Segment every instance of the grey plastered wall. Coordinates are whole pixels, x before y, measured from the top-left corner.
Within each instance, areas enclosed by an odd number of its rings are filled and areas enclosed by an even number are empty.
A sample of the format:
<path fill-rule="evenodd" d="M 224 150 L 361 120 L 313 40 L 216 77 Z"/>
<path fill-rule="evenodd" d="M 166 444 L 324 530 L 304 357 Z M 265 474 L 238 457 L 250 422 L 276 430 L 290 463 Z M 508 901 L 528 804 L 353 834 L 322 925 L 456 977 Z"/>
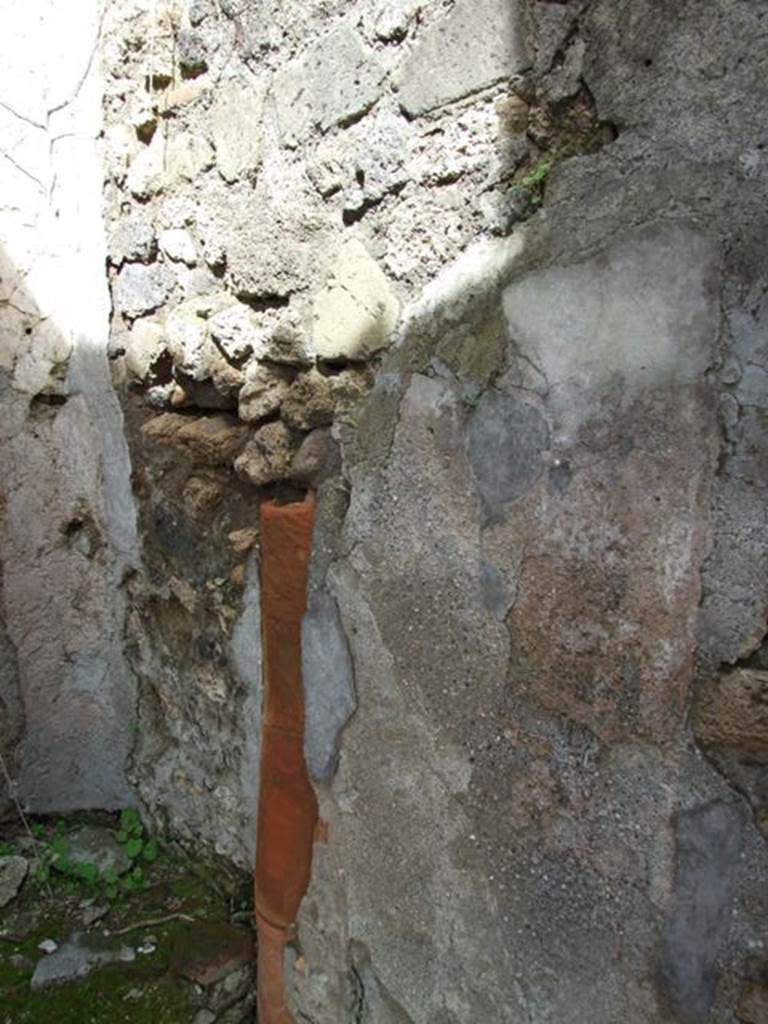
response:
<path fill-rule="evenodd" d="M 507 239 L 478 241 L 406 308 L 394 350 L 343 449 L 351 502 L 324 574 L 350 646 L 357 708 L 340 733 L 338 769 L 329 781 L 319 761 L 317 787 L 329 838 L 316 846 L 314 881 L 303 907 L 292 971 L 294 1005 L 302 1020 L 466 1024 L 477 1021 L 735 1021 L 764 980 L 766 964 L 765 840 L 742 796 L 701 756 L 688 725 L 692 697 L 715 666 L 751 656 L 765 632 L 765 423 L 761 417 L 767 180 L 761 125 L 760 36 L 766 17 L 759 4 L 596 3 L 530 4 L 535 88 L 559 91 L 573 66 L 618 137 L 599 152 L 562 161 L 548 179 L 543 209 Z M 339 685 L 340 703 L 322 724 L 332 726 L 349 687 Z M 328 747 L 320 726 L 307 750 Z"/>
<path fill-rule="evenodd" d="M 134 801 L 126 776 L 126 762 L 133 739 L 135 689 L 123 655 L 123 580 L 136 566 L 135 512 L 129 486 L 129 466 L 120 410 L 110 382 L 107 358 L 109 297 L 104 274 L 105 240 L 101 208 L 101 169 L 98 144 L 103 93 L 99 69 L 100 4 L 88 0 L 72 8 L 53 3 L 0 5 L 3 24 L 0 119 L 3 138 L 0 160 L 0 373 L 3 382 L 0 394 L 0 555 L 3 565 L 2 607 L 3 705 L 16 707 L 17 723 L 8 767 L 23 804 L 37 812 L 85 807 L 116 807 Z"/>

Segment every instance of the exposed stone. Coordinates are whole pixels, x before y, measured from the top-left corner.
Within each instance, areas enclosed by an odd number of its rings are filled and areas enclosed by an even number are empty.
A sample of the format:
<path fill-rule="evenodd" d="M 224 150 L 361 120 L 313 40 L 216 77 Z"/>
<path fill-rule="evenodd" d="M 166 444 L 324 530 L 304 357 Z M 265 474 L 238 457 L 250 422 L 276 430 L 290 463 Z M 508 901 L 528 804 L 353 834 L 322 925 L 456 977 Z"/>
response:
<path fill-rule="evenodd" d="M 129 378 L 142 383 L 156 383 L 156 376 L 159 364 L 167 352 L 165 332 L 160 324 L 153 320 L 141 319 L 133 323 L 127 335 L 125 350 L 125 363 Z"/>
<path fill-rule="evenodd" d="M 256 486 L 263 486 L 272 482 L 284 479 L 288 476 L 292 459 L 296 446 L 296 441 L 283 422 L 273 422 L 260 427 L 234 462 L 234 467 L 239 476 Z"/>
<path fill-rule="evenodd" d="M 336 404 L 332 382 L 332 378 L 324 376 L 315 370 L 301 374 L 291 386 L 283 401 L 281 414 L 286 423 L 297 429 L 306 430 L 329 426 L 333 419 Z"/>
<path fill-rule="evenodd" d="M 110 870 L 119 875 L 123 874 L 131 867 L 131 862 L 124 849 L 109 829 L 95 826 L 85 826 L 77 831 L 67 836 L 67 859 L 74 864 L 85 863 L 94 864 L 101 873 Z"/>
<path fill-rule="evenodd" d="M 173 409 L 192 406 L 201 409 L 235 409 L 237 405 L 237 397 L 244 380 L 244 373 L 230 364 L 218 350 L 208 350 L 205 365 L 206 376 L 199 380 L 191 376 L 178 366 L 174 369 L 174 382 L 167 397 Z"/>
<path fill-rule="evenodd" d="M 104 160 L 109 166 L 116 180 L 123 183 L 132 159 L 140 146 L 134 130 L 130 124 L 116 124 L 104 129 Z"/>
<path fill-rule="evenodd" d="M 93 905 L 85 908 L 82 917 L 83 923 L 86 928 L 90 927 L 108 914 L 110 909 L 109 905 Z"/>
<path fill-rule="evenodd" d="M 17 894 L 27 875 L 29 866 L 28 861 L 22 856 L 2 856 L 0 860 L 0 907 L 6 906 Z"/>
<path fill-rule="evenodd" d="M 492 189 L 485 193 L 479 198 L 478 205 L 489 230 L 496 235 L 504 235 L 509 233 L 514 224 L 528 216 L 535 207 L 534 197 L 530 190 L 517 186 L 502 188 Z"/>
<path fill-rule="evenodd" d="M 212 4 L 212 0 L 192 0 L 189 9 L 189 13 L 190 23 L 197 28 L 206 18 L 211 16 L 214 12 Z"/>
<path fill-rule="evenodd" d="M 248 308 L 239 304 L 229 306 L 211 316 L 210 323 L 211 336 L 229 359 L 236 362 L 241 361 L 252 352 L 261 353 L 260 335 L 252 314 Z"/>
<path fill-rule="evenodd" d="M 221 415 L 213 415 L 193 418 L 175 413 L 163 413 L 147 421 L 142 428 L 142 434 L 155 444 L 176 446 L 186 449 L 193 458 L 200 463 L 212 465 L 229 465 L 245 444 L 249 429 L 232 417 Z"/>
<path fill-rule="evenodd" d="M 165 332 L 169 351 L 177 368 L 194 381 L 202 381 L 211 377 L 213 363 L 223 358 L 210 336 L 208 321 L 210 306 L 206 300 L 191 299 L 177 306 L 169 315 L 165 324 Z"/>
<path fill-rule="evenodd" d="M 315 482 L 323 470 L 327 460 L 331 443 L 330 431 L 325 429 L 315 429 L 304 438 L 291 464 L 290 478 L 298 482 L 308 484 Z"/>
<path fill-rule="evenodd" d="M 661 974 L 672 1009 L 683 1021 L 704 1022 L 708 1018 L 713 996 L 716 960 L 728 928 L 728 913 L 741 846 L 744 823 L 742 810 L 736 806 L 714 802 L 678 816 L 676 833 L 675 900 L 665 932 L 661 966 Z"/>
<path fill-rule="evenodd" d="M 335 772 L 341 731 L 357 707 L 352 660 L 336 602 L 331 595 L 318 591 L 313 596 L 302 623 L 302 663 L 306 703 L 305 708 L 306 720 L 305 751 L 308 770 L 314 780 L 328 780 Z"/>
<path fill-rule="evenodd" d="M 177 936 L 171 956 L 171 970 L 197 984 L 207 987 L 212 985 L 253 961 L 254 950 L 253 937 L 249 931 L 224 923 L 198 922 L 181 930 Z"/>
<path fill-rule="evenodd" d="M 279 368 L 253 362 L 245 373 L 245 382 L 239 394 L 238 403 L 238 412 L 241 419 L 250 423 L 256 423 L 276 413 L 289 392 L 290 386 L 290 377 L 284 372 L 280 372 Z"/>
<path fill-rule="evenodd" d="M 158 128 L 149 144 L 137 156 L 132 163 L 128 173 L 127 183 L 131 192 L 139 198 L 144 198 L 172 188 L 181 182 L 197 180 L 202 173 L 213 165 L 214 155 L 210 144 L 203 138 L 187 131 L 168 136 Z"/>
<path fill-rule="evenodd" d="M 396 73 L 395 81 L 403 107 L 410 115 L 419 115 L 468 95 L 525 69 L 528 63 L 520 6 L 507 0 L 458 0 L 449 13 L 426 28 Z"/>
<path fill-rule="evenodd" d="M 768 1019 L 768 983 L 755 981 L 748 981 L 743 986 L 735 1012 L 736 1018 L 743 1024 L 765 1024 Z"/>
<path fill-rule="evenodd" d="M 97 941 L 95 937 L 82 935 L 76 933 L 55 951 L 38 962 L 30 983 L 33 991 L 42 989 L 52 985 L 75 981 L 85 977 L 95 969 L 110 963 L 129 962 L 136 958 L 132 948 L 127 946 L 119 947 Z"/>
<path fill-rule="evenodd" d="M 222 1013 L 218 1020 L 222 1024 L 246 1024 L 256 1009 L 256 997 L 255 992 L 251 991 L 251 993 Z"/>
<path fill-rule="evenodd" d="M 468 434 L 468 452 L 474 475 L 489 519 L 501 519 L 509 505 L 528 491 L 544 471 L 543 454 L 548 447 L 549 437 L 548 426 L 540 408 L 523 398 L 506 396 L 495 390 L 489 390 L 482 397 L 470 420 Z"/>
<path fill-rule="evenodd" d="M 192 81 L 184 81 L 175 87 L 164 92 L 160 100 L 159 107 L 162 112 L 172 111 L 176 108 L 190 104 L 209 91 L 210 87 L 204 79 Z"/>
<path fill-rule="evenodd" d="M 153 311 L 162 305 L 168 296 L 173 283 L 171 272 L 161 264 L 146 265 L 138 264 L 129 264 L 124 266 L 115 280 L 113 287 L 113 294 L 116 306 L 121 312 L 130 317 L 136 317 Z"/>
<path fill-rule="evenodd" d="M 237 554 L 244 554 L 251 550 L 258 541 L 258 531 L 254 528 L 246 528 L 231 532 L 228 536 L 228 540 Z"/>
<path fill-rule="evenodd" d="M 339 359 L 363 360 L 388 344 L 398 318 L 399 305 L 383 272 L 361 242 L 352 240 L 345 244 L 332 267 L 328 286 L 315 297 L 313 327 L 313 348 L 319 357 L 330 360 Z"/>
<path fill-rule="evenodd" d="M 136 213 L 130 216 L 122 218 L 114 224 L 110 233 L 109 244 L 109 252 L 111 261 L 116 265 L 129 261 L 149 261 L 153 255 L 155 246 L 155 233 L 151 222 L 144 214 Z"/>
<path fill-rule="evenodd" d="M 194 243 L 188 231 L 182 228 L 170 228 L 161 232 L 158 239 L 159 245 L 162 251 L 171 261 L 183 263 L 191 267 L 197 263 L 197 257 Z"/>
<path fill-rule="evenodd" d="M 262 125 L 265 91 L 261 85 L 232 78 L 223 84 L 217 92 L 216 99 L 211 111 L 212 137 L 216 153 L 216 166 L 225 181 L 233 182 L 257 169 L 261 160 L 262 134 Z"/>
<path fill-rule="evenodd" d="M 218 286 L 218 282 L 214 275 L 205 267 L 197 267 L 182 272 L 179 276 L 179 281 L 185 298 L 190 298 L 207 295 L 215 291 Z"/>
<path fill-rule="evenodd" d="M 255 1000 L 255 988 L 254 965 L 248 960 L 228 973 L 222 978 L 208 987 L 206 994 L 206 1003 L 211 1009 L 223 1014 L 220 1020 L 226 1020 L 230 1010 L 234 1010 L 232 1020 L 237 1024 L 244 1020 L 248 1009 L 252 1007 Z"/>
<path fill-rule="evenodd" d="M 148 5 L 107 5 L 100 46 L 108 96 L 100 106 L 93 78 L 84 90 L 90 108 L 129 128 L 107 152 L 107 217 L 130 214 L 121 183 L 142 139 L 181 130 L 211 140 L 226 82 L 293 73 L 311 86 L 292 109 L 290 89 L 267 99 L 255 163 L 229 178 L 219 170 L 166 186 L 179 195 L 171 225 L 160 217 L 163 192 L 143 194 L 141 212 L 157 225 L 189 230 L 212 272 L 194 276 L 176 266 L 174 300 L 207 290 L 245 299 L 267 356 L 274 324 L 285 317 L 311 354 L 312 303 L 343 240 L 357 238 L 396 286 L 405 309 L 376 388 L 353 418 L 329 383 L 344 475 L 321 482 L 312 564 L 315 587 L 335 599 L 361 698 L 357 712 L 343 725 L 348 696 L 320 678 L 312 720 L 324 781 L 312 887 L 300 911 L 300 953 L 288 950 L 294 1017 L 320 1024 L 550 1020 L 655 1024 L 663 1015 L 657 974 L 662 942 L 679 1016 L 731 1021 L 749 956 L 764 943 L 766 846 L 750 823 L 734 858 L 718 822 L 703 814 L 687 827 L 679 817 L 746 795 L 765 828 L 765 766 L 759 760 L 723 770 L 726 746 L 693 747 L 687 720 L 695 656 L 704 684 L 719 692 L 721 665 L 757 665 L 768 599 L 763 255 L 768 165 L 756 134 L 764 106 L 759 4 L 675 4 L 674 16 L 649 0 L 422 4 L 417 20 L 409 3 L 221 0 L 196 9 L 211 76 L 147 92 Z M 120 560 L 107 569 L 138 623 L 126 646 L 137 655 L 140 718 L 132 767 L 151 813 L 195 848 L 211 843 L 248 864 L 260 757 L 258 551 L 237 553 L 227 536 L 253 527 L 254 492 L 224 464 L 194 468 L 193 449 L 155 445 L 133 433 L 167 383 L 125 399 L 145 547 L 144 572 L 131 576 Z M 38 510 L 76 509 L 113 464 L 106 450 L 95 469 L 88 427 L 108 396 L 89 398 L 79 420 L 68 420 L 79 382 L 66 383 L 69 342 L 24 327 L 0 301 L 3 329 L 0 434 L 18 431 L 30 403 L 7 403 L 22 375 L 30 397 L 45 383 L 65 404 L 31 403 L 32 427 L 0 462 L 15 520 L 0 523 L 4 572 L 28 551 L 2 606 L 28 714 L 39 730 L 36 782 L 72 799 L 117 744 L 81 726 L 102 710 L 90 696 L 113 684 L 133 709 L 129 680 L 104 667 L 101 636 L 125 637 L 122 622 L 92 618 L 108 601 L 92 568 L 90 529 L 67 534 Z M 376 60 L 401 83 L 362 113 L 354 95 L 340 126 L 323 127 L 319 110 L 344 76 L 307 62 L 340 24 L 376 39 Z M 0 108 L 6 151 L 42 182 L 40 209 L 61 209 L 62 157 L 99 135 L 98 123 L 73 131 L 66 103 L 46 133 Z M 35 100 L 11 31 L 5 100 L 41 125 L 73 89 Z M 190 404 L 217 401 L 220 349 L 199 381 L 176 369 L 176 395 L 194 419 Z M 71 641 L 93 620 L 93 670 L 72 671 Z M 161 9 L 157 60 L 149 71 L 173 72 L 170 12 Z M 496 55 L 514 50 L 520 11 L 532 72 Z M 534 202 L 509 187 L 551 162 Z M 18 500 L 16 477 L 50 423 L 57 429 L 33 463 Z M 596 111 L 619 126 L 615 143 L 596 151 Z M 0 160 L 12 202 L 35 183 Z M 101 352 L 100 332 L 76 325 L 77 353 Z M 138 582 L 153 581 L 169 595 L 143 605 Z M 241 599 L 236 670 L 227 637 Z M 39 148 L 60 155 L 55 177 L 34 155 Z M 2 297 L 25 308 L 3 267 Z M 526 230 L 477 244 L 478 231 L 504 236 L 524 216 Z M 289 128 L 282 146 L 275 111 L 289 107 Z M 128 510 L 127 491 L 107 489 L 108 503 Z M 107 417 L 103 437 L 120 437 L 120 417 Z M 87 247 L 103 268 L 103 243 L 91 236 Z M 116 309 L 113 353 L 126 344 Z M 98 198 L 99 168 L 82 178 Z M 46 642 L 61 622 L 62 644 Z"/>
<path fill-rule="evenodd" d="M 33 991 L 53 985 L 84 978 L 97 968 L 109 964 L 129 963 L 135 959 L 135 953 L 129 945 L 118 948 L 107 946 L 97 942 L 94 937 L 76 934 L 52 953 L 39 961 L 32 978 L 30 985 Z"/>
<path fill-rule="evenodd" d="M 196 217 L 196 205 L 193 199 L 188 196 L 171 195 L 163 200 L 158 209 L 158 223 L 165 228 L 184 228 L 194 224 Z"/>
<path fill-rule="evenodd" d="M 364 373 L 348 369 L 328 378 L 314 369 L 299 375 L 290 387 L 281 407 L 281 415 L 287 424 L 298 430 L 309 430 L 329 426 L 336 414 L 340 416 L 354 407 L 369 389 L 369 381 Z"/>
<path fill-rule="evenodd" d="M 210 522 L 216 510 L 223 500 L 223 489 L 221 481 L 196 476 L 192 476 L 185 482 L 183 494 L 186 505 L 189 509 L 192 518 L 204 523 Z"/>
<path fill-rule="evenodd" d="M 422 6 L 422 0 L 394 0 L 394 2 L 385 2 L 379 5 L 379 10 L 374 23 L 374 32 L 377 38 L 385 42 L 398 41 L 404 38 L 412 21 Z"/>
<path fill-rule="evenodd" d="M 190 76 L 201 74 L 207 67 L 207 54 L 204 40 L 200 33 L 193 30 L 183 29 L 179 32 L 177 39 L 177 54 L 179 65 L 183 72 Z"/>
<path fill-rule="evenodd" d="M 215 390 L 227 401 L 227 407 L 236 408 L 237 404 L 237 397 L 244 383 L 245 376 L 243 371 L 232 365 L 222 354 L 217 354 L 211 365 L 211 381 Z"/>
<path fill-rule="evenodd" d="M 524 132 L 527 126 L 529 113 L 529 103 L 522 97 L 513 93 L 500 99 L 494 104 L 499 123 L 500 132 L 504 134 L 515 134 Z"/>
<path fill-rule="evenodd" d="M 302 56 L 282 66 L 275 77 L 272 92 L 282 141 L 288 145 L 295 145 L 306 137 L 316 124 L 323 131 L 349 121 L 365 112 L 377 100 L 384 73 L 373 56 L 366 51 L 356 33 L 346 25 L 332 30 L 311 44 Z"/>
<path fill-rule="evenodd" d="M 277 189 L 262 175 L 254 187 L 235 203 L 224 188 L 200 213 L 201 232 L 205 242 L 206 259 L 211 266 L 226 266 L 226 280 L 237 297 L 263 301 L 265 306 L 279 306 L 295 292 L 307 287 L 314 268 L 313 243 L 317 243 L 323 221 L 314 206 L 314 194 L 303 179 L 284 177 Z M 259 211 L 258 217 L 252 216 L 255 209 Z"/>
<path fill-rule="evenodd" d="M 314 186 L 324 198 L 328 198 L 341 189 L 346 181 L 345 169 L 341 161 L 336 154 L 334 144 L 332 152 L 313 157 L 307 165 L 307 173 Z"/>
<path fill-rule="evenodd" d="M 734 755 L 746 761 L 768 765 L 768 672 L 748 669 L 736 669 L 722 674 L 716 679 L 705 681 L 699 686 L 694 715 L 694 729 L 698 742 L 706 748 L 719 752 Z"/>
<path fill-rule="evenodd" d="M 308 351 L 308 346 L 304 334 L 298 326 L 288 319 L 279 323 L 263 342 L 262 358 L 274 363 L 297 367 L 309 367 L 313 361 Z"/>

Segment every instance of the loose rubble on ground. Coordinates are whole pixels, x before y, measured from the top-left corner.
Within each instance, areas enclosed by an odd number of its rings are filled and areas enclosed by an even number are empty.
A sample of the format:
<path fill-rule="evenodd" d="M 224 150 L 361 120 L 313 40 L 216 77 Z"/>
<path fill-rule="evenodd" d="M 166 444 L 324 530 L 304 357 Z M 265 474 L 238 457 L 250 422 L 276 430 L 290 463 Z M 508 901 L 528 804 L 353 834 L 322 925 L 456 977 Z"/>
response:
<path fill-rule="evenodd" d="M 127 817 L 134 830 L 125 830 L 123 818 L 102 814 L 32 822 L 29 830 L 20 823 L 0 825 L 0 1024 L 103 1024 L 241 1024 L 254 1018 L 254 938 L 249 923 L 250 879 L 177 849 L 164 848 L 145 836 L 137 815 Z"/>

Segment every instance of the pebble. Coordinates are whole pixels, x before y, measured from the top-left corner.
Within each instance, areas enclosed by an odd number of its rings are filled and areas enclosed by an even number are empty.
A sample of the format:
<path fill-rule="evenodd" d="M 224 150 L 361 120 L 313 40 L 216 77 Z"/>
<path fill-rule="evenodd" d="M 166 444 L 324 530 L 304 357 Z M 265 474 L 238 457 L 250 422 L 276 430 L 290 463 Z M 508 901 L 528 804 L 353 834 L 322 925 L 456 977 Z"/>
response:
<path fill-rule="evenodd" d="M 88 927 L 100 920 L 109 912 L 109 906 L 93 906 L 87 908 L 83 914 L 83 922 L 87 928 Z"/>
<path fill-rule="evenodd" d="M 17 894 L 27 875 L 29 867 L 28 861 L 23 857 L 13 855 L 0 857 L 0 907 L 7 905 Z"/>

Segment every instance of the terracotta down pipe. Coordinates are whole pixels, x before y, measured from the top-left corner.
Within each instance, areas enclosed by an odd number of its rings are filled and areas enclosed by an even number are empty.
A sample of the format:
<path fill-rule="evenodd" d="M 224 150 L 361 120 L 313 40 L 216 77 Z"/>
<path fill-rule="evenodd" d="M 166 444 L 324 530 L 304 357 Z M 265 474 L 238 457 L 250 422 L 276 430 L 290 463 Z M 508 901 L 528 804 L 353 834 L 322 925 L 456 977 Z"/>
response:
<path fill-rule="evenodd" d="M 302 502 L 280 505 L 271 501 L 261 504 L 261 587 L 264 690 L 257 846 L 254 884 L 258 945 L 258 1024 L 293 1024 L 286 999 L 283 975 L 283 954 L 310 878 L 313 838 L 317 817 L 316 797 L 307 774 L 303 750 L 304 716 L 301 652 L 301 621 L 306 609 L 308 572 L 315 510 L 314 499 L 311 494 Z"/>

